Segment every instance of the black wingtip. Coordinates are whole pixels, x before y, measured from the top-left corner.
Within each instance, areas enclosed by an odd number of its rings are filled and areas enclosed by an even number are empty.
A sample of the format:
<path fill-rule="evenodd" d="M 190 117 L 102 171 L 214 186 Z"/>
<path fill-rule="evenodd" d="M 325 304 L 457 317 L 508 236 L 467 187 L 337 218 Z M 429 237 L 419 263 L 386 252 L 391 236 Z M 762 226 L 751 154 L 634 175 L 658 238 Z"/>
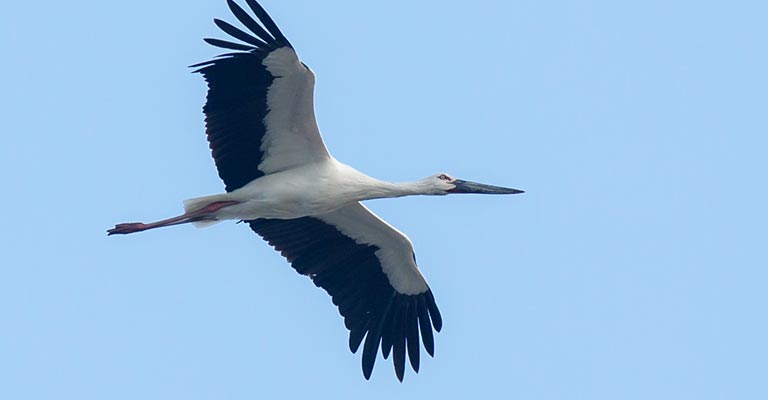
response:
<path fill-rule="evenodd" d="M 291 44 L 283 34 L 266 11 L 256 0 L 246 0 L 246 2 L 256 15 L 267 30 L 276 40 L 278 44 L 287 46 L 293 48 Z"/>
<path fill-rule="evenodd" d="M 365 335 L 365 329 L 361 329 L 359 330 L 354 330 L 350 331 L 349 341 L 349 345 L 350 351 L 354 354 L 357 352 L 360 346 Z"/>
<path fill-rule="evenodd" d="M 367 333 L 364 345 L 363 344 L 362 365 L 363 373 L 366 378 L 369 379 L 372 373 L 374 366 L 380 341 L 380 336 L 372 329 Z"/>
<path fill-rule="evenodd" d="M 434 358 L 434 338 L 426 304 L 426 300 L 424 296 L 420 296 L 417 303 L 418 309 L 418 313 L 417 311 L 419 327 L 423 344 L 425 349 L 430 356 Z"/>
<path fill-rule="evenodd" d="M 373 367 L 372 369 L 372 365 L 370 369 L 365 369 L 367 368 L 363 367 L 363 375 L 366 380 L 370 380 L 372 373 Z"/>
<path fill-rule="evenodd" d="M 396 375 L 401 382 L 403 378 L 405 371 L 406 345 L 406 322 L 408 315 L 408 306 L 407 297 L 402 296 L 398 296 L 397 300 L 398 306 L 397 316 L 393 322 L 393 350 L 392 348 L 393 364 Z"/>
<path fill-rule="evenodd" d="M 258 37 L 266 43 L 269 48 L 273 48 L 273 46 L 275 39 L 254 20 L 250 15 L 232 0 L 227 0 L 227 4 L 235 17 L 252 32 Z"/>
<path fill-rule="evenodd" d="M 419 343 L 418 312 L 418 301 L 416 297 L 409 300 L 406 322 L 406 338 L 408 357 L 413 370 L 418 373 L 420 364 L 420 347 Z"/>
<path fill-rule="evenodd" d="M 440 332 L 442 328 L 442 318 L 440 313 L 437 307 L 433 294 L 430 289 L 428 292 L 427 305 L 432 323 L 433 327 L 434 327 L 435 331 Z"/>
<path fill-rule="evenodd" d="M 223 31 L 229 35 L 237 39 L 254 46 L 257 48 L 266 48 L 268 47 L 267 43 L 252 36 L 230 24 L 225 21 L 215 18 L 214 19 L 214 23 Z"/>
<path fill-rule="evenodd" d="M 227 49 L 233 50 L 248 51 L 252 51 L 258 48 L 241 44 L 213 38 L 204 38 L 203 40 L 207 43 L 214 46 Z"/>

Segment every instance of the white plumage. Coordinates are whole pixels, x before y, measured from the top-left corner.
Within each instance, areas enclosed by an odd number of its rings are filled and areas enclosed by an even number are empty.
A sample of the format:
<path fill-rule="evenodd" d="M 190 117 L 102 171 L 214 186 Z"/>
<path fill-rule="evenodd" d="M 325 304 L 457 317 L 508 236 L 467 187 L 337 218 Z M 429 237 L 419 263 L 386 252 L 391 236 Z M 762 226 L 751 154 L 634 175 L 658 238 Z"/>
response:
<path fill-rule="evenodd" d="M 441 173 L 414 182 L 394 183 L 374 179 L 334 159 L 325 147 L 315 120 L 313 98 L 315 75 L 298 57 L 294 49 L 256 0 L 246 0 L 262 25 L 231 0 L 226 0 L 234 15 L 252 34 L 247 33 L 221 20 L 213 20 L 224 32 L 244 43 L 205 38 L 208 43 L 236 51 L 196 65 L 209 85 L 205 108 L 207 136 L 219 174 L 226 186 L 226 193 L 186 200 L 183 215 L 152 223 L 117 224 L 108 234 L 127 234 L 165 226 L 192 223 L 202 226 L 228 219 L 246 221 L 250 227 L 284 255 L 298 272 L 308 276 L 331 295 L 350 331 L 349 346 L 354 353 L 363 345 L 363 374 L 369 379 L 379 348 L 386 359 L 392 353 L 397 378 L 403 380 L 406 353 L 413 369 L 418 372 L 421 342 L 431 356 L 434 352 L 433 331 L 441 330 L 442 320 L 430 288 L 416 265 L 412 243 L 405 235 L 382 220 L 359 202 L 364 200 L 412 195 L 441 195 L 456 193 L 512 194 L 523 191 L 460 180 Z"/>

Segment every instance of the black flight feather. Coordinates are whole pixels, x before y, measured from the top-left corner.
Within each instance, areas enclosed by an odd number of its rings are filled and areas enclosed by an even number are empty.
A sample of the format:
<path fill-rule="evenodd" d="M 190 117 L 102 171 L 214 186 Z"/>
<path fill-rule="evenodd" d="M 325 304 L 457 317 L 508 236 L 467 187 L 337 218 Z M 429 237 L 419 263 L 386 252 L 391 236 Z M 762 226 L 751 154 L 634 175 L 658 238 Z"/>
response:
<path fill-rule="evenodd" d="M 282 33 L 272 19 L 263 8 L 259 3 L 254 0 L 246 0 L 246 2 L 251 8 L 264 26 L 275 39 L 276 43 L 280 45 L 284 45 L 293 48 L 293 47 L 287 39 Z"/>
<path fill-rule="evenodd" d="M 213 38 L 204 38 L 203 40 L 207 43 L 217 47 L 233 50 L 251 51 L 255 49 L 254 47 L 232 42 L 227 41 Z M 206 63 L 199 63 L 201 64 L 196 64 L 191 67 L 193 67 L 204 64 Z"/>
<path fill-rule="evenodd" d="M 232 0 L 227 0 L 227 3 L 230 9 L 236 18 L 252 32 L 261 39 L 268 44 L 269 48 L 274 48 L 275 41 L 273 37 L 268 34 L 251 16 Z"/>
<path fill-rule="evenodd" d="M 214 19 L 214 23 L 223 31 L 233 37 L 238 39 L 242 41 L 253 45 L 259 48 L 266 47 L 266 43 L 250 35 L 236 27 L 222 20 L 218 19 Z"/>

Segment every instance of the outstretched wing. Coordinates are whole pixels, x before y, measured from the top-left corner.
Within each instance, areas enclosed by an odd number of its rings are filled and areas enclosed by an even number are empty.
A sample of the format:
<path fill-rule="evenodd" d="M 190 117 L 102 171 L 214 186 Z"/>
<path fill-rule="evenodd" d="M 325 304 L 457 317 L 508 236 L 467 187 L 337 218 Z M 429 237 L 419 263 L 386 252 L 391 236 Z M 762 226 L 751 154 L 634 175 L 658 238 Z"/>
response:
<path fill-rule="evenodd" d="M 235 190 L 264 175 L 327 159 L 329 155 L 316 124 L 313 105 L 314 75 L 299 59 L 294 49 L 269 16 L 255 0 L 245 0 L 262 25 L 231 0 L 226 1 L 235 16 L 252 34 L 246 32 L 226 22 L 215 19 L 215 24 L 225 32 L 242 43 L 213 39 L 204 39 L 210 44 L 235 51 L 205 62 L 193 65 L 208 83 L 208 92 L 204 108 L 207 137 L 220 178 L 224 181 L 227 191 Z"/>
<path fill-rule="evenodd" d="M 350 330 L 349 347 L 354 354 L 363 343 L 362 367 L 365 378 L 369 379 L 380 347 L 385 360 L 392 353 L 396 376 L 403 381 L 406 351 L 412 367 L 418 373 L 420 356 L 420 336 L 427 354 L 434 355 L 433 329 L 439 332 L 442 326 L 442 320 L 431 291 L 416 265 L 412 244 L 407 237 L 374 214 L 360 203 L 355 203 L 325 215 L 286 220 L 276 219 L 261 219 L 248 221 L 252 229 L 283 255 L 300 274 L 308 275 L 317 286 L 326 290 L 344 318 L 345 325 Z"/>

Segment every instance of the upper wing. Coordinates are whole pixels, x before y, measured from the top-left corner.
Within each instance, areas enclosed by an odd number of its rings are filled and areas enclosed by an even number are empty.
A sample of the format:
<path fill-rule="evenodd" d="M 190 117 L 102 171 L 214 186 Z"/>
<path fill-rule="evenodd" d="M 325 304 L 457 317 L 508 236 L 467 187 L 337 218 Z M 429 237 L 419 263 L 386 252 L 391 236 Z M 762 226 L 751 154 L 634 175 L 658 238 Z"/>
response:
<path fill-rule="evenodd" d="M 325 215 L 287 220 L 263 219 L 248 221 L 252 229 L 267 241 L 286 258 L 299 273 L 309 276 L 315 284 L 328 292 L 350 331 L 349 344 L 351 352 L 356 352 L 364 340 L 362 363 L 364 376 L 368 379 L 371 374 L 380 344 L 384 359 L 392 350 L 394 366 L 398 379 L 403 380 L 406 348 L 412 368 L 417 372 L 419 368 L 419 335 L 428 354 L 434 355 L 433 329 L 440 332 L 442 320 L 431 291 L 416 265 L 412 246 L 408 238 L 359 203 L 355 203 Z"/>
<path fill-rule="evenodd" d="M 208 83 L 208 92 L 204 108 L 207 137 L 220 177 L 225 183 L 227 191 L 232 191 L 263 175 L 326 159 L 329 155 L 320 135 L 315 119 L 313 101 L 314 75 L 299 59 L 291 45 L 261 6 L 254 0 L 245 0 L 264 26 L 260 25 L 245 11 L 231 0 L 226 2 L 237 19 L 254 34 L 249 34 L 223 21 L 215 19 L 215 24 L 226 33 L 246 44 L 214 39 L 205 39 L 209 44 L 238 51 L 221 55 L 213 60 L 194 65 Z"/>

